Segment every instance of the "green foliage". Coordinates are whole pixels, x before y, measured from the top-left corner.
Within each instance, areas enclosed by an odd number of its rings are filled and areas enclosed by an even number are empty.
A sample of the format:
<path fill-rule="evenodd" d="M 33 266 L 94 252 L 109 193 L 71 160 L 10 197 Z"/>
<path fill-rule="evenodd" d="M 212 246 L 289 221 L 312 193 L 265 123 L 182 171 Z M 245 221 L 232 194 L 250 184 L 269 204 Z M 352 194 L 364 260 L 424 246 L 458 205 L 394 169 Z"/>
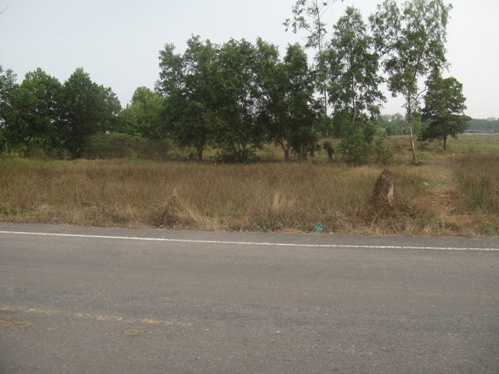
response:
<path fill-rule="evenodd" d="M 323 97 L 321 101 L 323 115 L 320 123 L 324 136 L 329 137 L 328 105 L 327 92 L 328 79 L 326 57 L 326 42 L 327 26 L 325 22 L 326 14 L 328 10 L 336 0 L 297 0 L 292 9 L 293 16 L 293 20 L 287 19 L 284 23 L 287 32 L 290 27 L 295 34 L 300 30 L 304 30 L 308 33 L 306 47 L 315 49 L 316 53 L 315 57 L 316 65 L 315 70 L 316 86 Z"/>
<path fill-rule="evenodd" d="M 414 144 L 412 115 L 416 110 L 420 93 L 418 83 L 421 78 L 426 78 L 432 71 L 442 69 L 446 64 L 445 52 L 446 30 L 451 5 L 445 5 L 444 0 L 421 0 L 405 1 L 401 8 L 395 0 L 385 0 L 377 9 L 376 13 L 370 17 L 371 25 L 377 50 L 382 55 L 384 71 L 387 75 L 388 88 L 394 96 L 399 94 L 403 96 L 405 101 L 406 114 L 411 141 L 414 164 L 418 163 Z"/>
<path fill-rule="evenodd" d="M 20 150 L 26 155 L 30 156 L 43 154 L 53 157 L 61 157 L 64 152 L 71 157 L 80 157 L 90 136 L 99 132 L 103 133 L 113 126 L 121 107 L 119 101 L 111 90 L 93 83 L 83 69 L 77 69 L 69 79 L 62 86 L 56 78 L 50 76 L 41 69 L 27 73 L 23 81 L 20 85 L 15 84 L 15 75 L 9 70 L 4 75 L 0 73 L 1 79 L 0 106 L 1 116 L 0 137 L 4 144 L 4 148 L 7 153 Z"/>
<path fill-rule="evenodd" d="M 499 132 L 499 119 L 495 118 L 478 119 L 474 118 L 469 120 L 468 125 L 468 131 L 473 132 Z"/>
<path fill-rule="evenodd" d="M 167 45 L 160 55 L 160 79 L 157 86 L 158 91 L 162 94 L 165 99 L 166 134 L 181 146 L 191 146 L 197 149 L 198 159 L 202 159 L 204 149 L 212 142 L 214 129 L 217 123 L 218 93 L 215 83 L 217 66 L 215 60 L 219 47 L 212 44 L 209 40 L 202 42 L 199 36 L 194 36 L 187 41 L 187 48 L 183 55 L 175 54 L 173 45 Z"/>
<path fill-rule="evenodd" d="M 9 153 L 20 144 L 22 144 L 22 140 L 18 133 L 18 125 L 17 127 L 19 112 L 16 103 L 19 93 L 19 86 L 16 82 L 16 76 L 11 69 L 4 70 L 0 64 L 0 138 L 2 153 Z"/>
<path fill-rule="evenodd" d="M 45 73 L 42 69 L 38 68 L 37 70 L 27 73 L 21 85 L 17 104 L 21 111 L 18 125 L 18 129 L 22 131 L 23 141 L 28 150 L 28 156 L 31 152 L 33 148 L 40 148 L 46 152 L 60 148 L 61 142 L 59 127 L 60 122 L 59 118 L 60 112 L 61 90 L 62 86 L 58 80 Z"/>
<path fill-rule="evenodd" d="M 386 141 L 387 137 L 386 132 L 383 134 L 377 135 L 374 140 L 373 145 L 373 154 L 376 161 L 380 163 L 385 164 L 390 161 L 393 157 L 393 153 L 386 145 Z"/>
<path fill-rule="evenodd" d="M 331 142 L 332 141 L 326 140 L 322 145 L 323 149 L 327 152 L 328 156 L 328 160 L 331 161 L 333 160 L 335 150 Z"/>
<path fill-rule="evenodd" d="M 159 139 L 163 136 L 161 132 L 162 122 L 161 116 L 164 110 L 164 101 L 160 95 L 145 87 L 139 87 L 136 90 L 129 105 L 119 113 L 116 128 L 111 130 L 133 136 L 138 136 L 150 139 Z"/>
<path fill-rule="evenodd" d="M 372 144 L 374 137 L 375 129 L 374 122 L 360 119 L 354 125 L 350 121 L 350 114 L 347 112 L 338 112 L 335 117 L 335 123 L 339 124 L 341 131 L 341 141 L 339 147 L 339 154 L 347 161 L 359 165 L 365 164 L 369 162 L 372 154 Z"/>
<path fill-rule="evenodd" d="M 408 135 L 409 133 L 406 120 L 400 113 L 398 113 L 391 115 L 382 115 L 378 116 L 376 120 L 380 128 L 385 129 L 388 136 L 397 135 Z"/>
<path fill-rule="evenodd" d="M 88 159 L 118 159 L 135 158 L 157 160 L 165 161 L 168 157 L 168 152 L 172 149 L 171 145 L 167 140 L 151 139 L 147 139 L 122 133 L 108 133 L 104 134 L 97 134 L 90 137 L 84 151 L 83 156 Z"/>
<path fill-rule="evenodd" d="M 101 159 L 124 158 L 133 158 L 137 156 L 137 152 L 136 151 L 142 139 L 125 134 L 120 134 L 112 133 L 110 134 L 99 134 L 91 136 L 85 149 L 83 156 L 89 159 Z"/>
<path fill-rule="evenodd" d="M 468 128 L 467 130 L 471 132 L 490 132 L 499 133 L 499 119 L 495 118 L 490 118 L 486 119 L 470 119 L 468 122 Z"/>
<path fill-rule="evenodd" d="M 379 108 L 384 97 L 378 87 L 382 80 L 378 74 L 378 56 L 373 49 L 372 38 L 367 35 L 366 28 L 359 11 L 352 7 L 348 7 L 345 15 L 341 17 L 334 27 L 334 32 L 327 55 L 329 67 L 330 83 L 328 88 L 329 94 L 329 102 L 334 106 L 335 114 L 335 124 L 342 139 L 340 146 L 340 153 L 347 161 L 359 164 L 363 164 L 368 162 L 372 154 L 373 126 L 368 118 L 379 114 Z"/>
<path fill-rule="evenodd" d="M 219 106 L 217 113 L 217 123 L 214 133 L 214 145 L 222 150 L 222 154 L 232 155 L 239 162 L 245 162 L 255 154 L 256 149 L 260 148 L 265 138 L 265 130 L 259 115 L 262 95 L 258 85 L 257 72 L 255 68 L 256 54 L 256 48 L 250 43 L 244 40 L 239 41 L 231 40 L 221 47 L 217 59 L 218 68 L 216 74 L 215 90 Z"/>
<path fill-rule="evenodd" d="M 78 158 L 82 156 L 89 139 L 92 135 L 105 132 L 113 127 L 113 122 L 121 109 L 121 105 L 113 92 L 109 89 L 92 82 L 89 76 L 83 69 L 79 68 L 74 72 L 64 84 L 62 88 L 61 123 L 61 133 L 63 137 L 63 145 L 71 158 Z"/>
<path fill-rule="evenodd" d="M 277 49 L 272 55 L 272 59 L 268 60 L 262 77 L 263 85 L 263 90 L 266 94 L 262 113 L 270 140 L 283 149 L 285 161 L 289 161 L 290 152 L 304 157 L 308 153 L 316 148 L 318 136 L 313 127 L 316 117 L 314 109 L 315 101 L 313 97 L 314 91 L 312 76 L 308 68 L 307 57 L 305 53 L 298 44 L 288 46 L 287 53 L 283 61 L 278 61 Z M 266 47 L 260 41 L 259 49 Z"/>
<path fill-rule="evenodd" d="M 348 7 L 345 15 L 339 19 L 334 28 L 334 32 L 326 57 L 329 68 L 329 84 L 328 88 L 329 102 L 336 111 L 349 112 L 351 125 L 355 123 L 358 117 L 367 114 L 372 116 L 379 115 L 380 107 L 384 97 L 379 88 L 382 80 L 378 73 L 378 56 L 373 47 L 373 40 L 367 33 L 366 26 L 359 11 L 353 7 Z"/>
<path fill-rule="evenodd" d="M 365 164 L 369 162 L 371 155 L 371 145 L 366 139 L 364 131 L 361 127 L 355 126 L 352 130 L 347 133 L 342 139 L 339 150 L 341 155 L 344 159 L 357 165 Z"/>
<path fill-rule="evenodd" d="M 304 154 L 315 148 L 318 136 L 313 129 L 315 118 L 314 81 L 308 67 L 306 54 L 299 45 L 289 45 L 285 59 L 280 59 L 277 47 L 258 39 L 256 45 L 244 40 L 232 40 L 220 46 L 200 41 L 199 37 L 193 37 L 188 42 L 188 47 L 183 55 L 175 54 L 173 46 L 167 45 L 160 55 L 161 72 L 157 87 L 165 101 L 166 130 L 169 136 L 180 146 L 196 147 L 200 160 L 205 147 L 210 146 L 218 149 L 217 161 L 242 163 L 254 161 L 256 151 L 268 140 L 281 146 L 288 161 L 290 153 Z"/>
<path fill-rule="evenodd" d="M 194 35 L 188 40 L 185 52 L 177 53 L 173 45 L 167 44 L 160 53 L 160 72 L 155 91 L 145 87 L 137 88 L 129 105 L 123 109 L 111 89 L 95 84 L 83 69 L 77 69 L 63 85 L 40 69 L 28 73 L 21 84 L 17 84 L 15 74 L 0 67 L 0 153 L 56 157 L 143 157 L 147 148 L 151 154 L 167 153 L 171 142 L 180 149 L 195 148 L 199 161 L 207 149 L 215 149 L 217 162 L 255 162 L 257 151 L 266 143 L 276 143 L 283 151 L 285 161 L 293 154 L 302 160 L 316 152 L 319 131 L 328 136 L 332 127 L 335 136 L 342 138 L 338 153 L 348 161 L 359 164 L 368 162 L 373 155 L 380 162 L 387 162 L 392 155 L 384 145 L 385 135 L 411 134 L 411 140 L 419 133 L 421 113 L 418 104 L 422 92 L 417 85 L 432 72 L 443 70 L 447 63 L 445 57 L 446 28 L 450 7 L 441 0 L 407 0 L 400 5 L 396 0 L 384 0 L 370 20 L 370 35 L 359 11 L 350 6 L 333 28 L 330 43 L 326 42 L 326 13 L 335 0 L 297 0 L 292 10 L 294 18 L 284 23 L 294 31 L 304 30 L 308 33 L 305 47 L 315 49 L 314 64 L 309 66 L 307 55 L 299 44 L 289 45 L 282 57 L 277 47 L 260 39 L 254 44 L 244 40 L 231 40 L 219 46 Z M 429 90 L 423 115 L 427 126 L 422 137 L 442 139 L 462 133 L 467 118 L 455 107 L 462 96 L 462 86 L 456 81 L 427 80 Z M 391 93 L 405 98 L 406 115 L 379 116 L 380 105 L 384 98 L 379 89 L 381 69 L 384 73 Z M 333 158 L 334 148 L 324 143 L 329 160 Z M 385 134 L 375 137 L 375 124 L 385 129 Z M 328 116 L 328 105 L 334 108 L 333 116 Z M 417 163 L 413 140 L 413 159 Z"/>
<path fill-rule="evenodd" d="M 215 156 L 216 162 L 221 163 L 236 164 L 234 163 L 243 164 L 254 163 L 260 160 L 256 154 L 256 149 L 252 148 L 244 148 L 235 146 L 231 147 L 227 146 L 218 151 Z"/>
<path fill-rule="evenodd" d="M 467 126 L 467 122 L 470 118 L 464 114 L 466 100 L 462 92 L 462 84 L 458 82 L 455 78 L 442 78 L 438 73 L 432 76 L 428 84 L 428 91 L 425 100 L 425 107 L 422 113 L 422 119 L 427 122 L 427 126 L 422 134 L 423 140 L 430 139 L 434 139 L 443 140 L 444 149 L 446 149 L 447 137 L 451 136 L 455 138 L 466 130 Z"/>

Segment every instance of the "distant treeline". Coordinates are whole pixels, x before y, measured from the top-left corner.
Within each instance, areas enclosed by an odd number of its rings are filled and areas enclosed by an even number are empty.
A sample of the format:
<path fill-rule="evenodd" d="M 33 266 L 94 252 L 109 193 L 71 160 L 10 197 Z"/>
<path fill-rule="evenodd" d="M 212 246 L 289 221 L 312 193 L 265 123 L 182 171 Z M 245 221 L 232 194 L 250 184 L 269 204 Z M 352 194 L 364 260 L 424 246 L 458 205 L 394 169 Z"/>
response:
<path fill-rule="evenodd" d="M 408 135 L 409 132 L 406 119 L 402 114 L 398 113 L 394 114 L 383 114 L 378 119 L 378 124 L 381 128 L 385 129 L 388 136 L 397 135 Z M 468 126 L 465 132 L 473 132 L 477 133 L 480 132 L 499 133 L 499 118 L 489 118 L 487 119 L 472 119 L 468 121 Z M 424 126 L 416 117 L 416 129 L 420 129 Z"/>
<path fill-rule="evenodd" d="M 468 127 L 467 132 L 488 132 L 499 133 L 499 119 L 497 118 L 489 118 L 487 119 L 473 119 L 468 122 Z"/>

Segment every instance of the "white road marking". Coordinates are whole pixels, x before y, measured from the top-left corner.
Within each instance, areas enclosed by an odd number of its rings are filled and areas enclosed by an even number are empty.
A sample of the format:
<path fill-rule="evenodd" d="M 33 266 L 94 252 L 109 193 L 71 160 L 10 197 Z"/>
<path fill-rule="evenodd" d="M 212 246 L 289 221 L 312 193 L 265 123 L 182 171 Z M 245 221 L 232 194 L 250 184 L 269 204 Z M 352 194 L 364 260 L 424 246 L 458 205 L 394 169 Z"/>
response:
<path fill-rule="evenodd" d="M 317 244 L 295 243 L 252 242 L 236 241 L 205 240 L 160 238 L 142 237 L 130 236 L 132 237 L 122 236 L 92 235 L 37 232 L 7 231 L 0 231 L 0 234 L 11 235 L 43 236 L 54 237 L 80 238 L 97 239 L 122 240 L 161 242 L 179 243 L 202 244 L 236 245 L 245 246 L 264 246 L 287 247 L 310 248 L 329 248 L 334 249 L 345 248 L 368 249 L 407 249 L 426 250 L 449 251 L 499 251 L 499 248 L 465 247 L 445 247 L 423 246 L 405 246 L 383 245 L 355 245 L 333 244 Z"/>

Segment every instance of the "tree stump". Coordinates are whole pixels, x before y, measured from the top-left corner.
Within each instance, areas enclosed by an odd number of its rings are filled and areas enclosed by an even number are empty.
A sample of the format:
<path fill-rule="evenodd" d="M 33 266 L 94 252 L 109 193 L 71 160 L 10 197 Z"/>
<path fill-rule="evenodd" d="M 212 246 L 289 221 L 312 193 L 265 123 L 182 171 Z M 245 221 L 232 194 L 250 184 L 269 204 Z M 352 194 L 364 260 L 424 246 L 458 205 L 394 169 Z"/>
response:
<path fill-rule="evenodd" d="M 375 184 L 372 194 L 371 203 L 372 205 L 378 213 L 387 212 L 391 211 L 393 206 L 394 192 L 394 182 L 393 173 L 388 169 L 384 169 L 378 178 Z"/>

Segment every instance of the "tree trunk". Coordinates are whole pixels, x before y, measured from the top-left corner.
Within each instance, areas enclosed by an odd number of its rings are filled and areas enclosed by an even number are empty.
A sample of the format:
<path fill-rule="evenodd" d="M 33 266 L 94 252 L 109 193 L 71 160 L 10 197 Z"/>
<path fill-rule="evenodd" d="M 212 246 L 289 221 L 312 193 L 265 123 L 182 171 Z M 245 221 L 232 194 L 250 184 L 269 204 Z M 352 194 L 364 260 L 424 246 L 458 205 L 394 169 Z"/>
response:
<path fill-rule="evenodd" d="M 284 142 L 283 142 L 281 143 L 280 143 L 282 148 L 284 152 L 284 158 L 285 162 L 289 162 L 290 150 L 291 146 L 290 148 L 289 144 L 284 144 Z"/>
<path fill-rule="evenodd" d="M 203 152 L 204 148 L 202 147 L 198 147 L 197 150 L 197 156 L 199 161 L 202 161 L 203 156 Z"/>
<path fill-rule="evenodd" d="M 443 139 L 444 143 L 443 141 L 443 147 L 445 151 L 446 149 L 447 135 L 444 135 Z"/>
<path fill-rule="evenodd" d="M 324 109 L 324 113 L 325 119 L 324 117 L 325 125 L 325 137 L 328 138 L 329 138 L 329 126 L 328 115 L 327 100 L 328 102 L 327 96 L 327 92 L 324 88 L 324 105 L 325 105 Z"/>
<path fill-rule="evenodd" d="M 285 162 L 289 162 L 289 156 L 290 154 L 289 149 L 285 149 L 284 152 L 284 154 Z"/>
<path fill-rule="evenodd" d="M 410 94 L 408 99 L 407 106 L 407 111 L 408 125 L 410 134 L 411 148 L 413 157 L 413 161 L 414 165 L 418 165 L 418 163 L 415 146 L 413 131 L 412 118 L 411 95 L 410 97 Z"/>

